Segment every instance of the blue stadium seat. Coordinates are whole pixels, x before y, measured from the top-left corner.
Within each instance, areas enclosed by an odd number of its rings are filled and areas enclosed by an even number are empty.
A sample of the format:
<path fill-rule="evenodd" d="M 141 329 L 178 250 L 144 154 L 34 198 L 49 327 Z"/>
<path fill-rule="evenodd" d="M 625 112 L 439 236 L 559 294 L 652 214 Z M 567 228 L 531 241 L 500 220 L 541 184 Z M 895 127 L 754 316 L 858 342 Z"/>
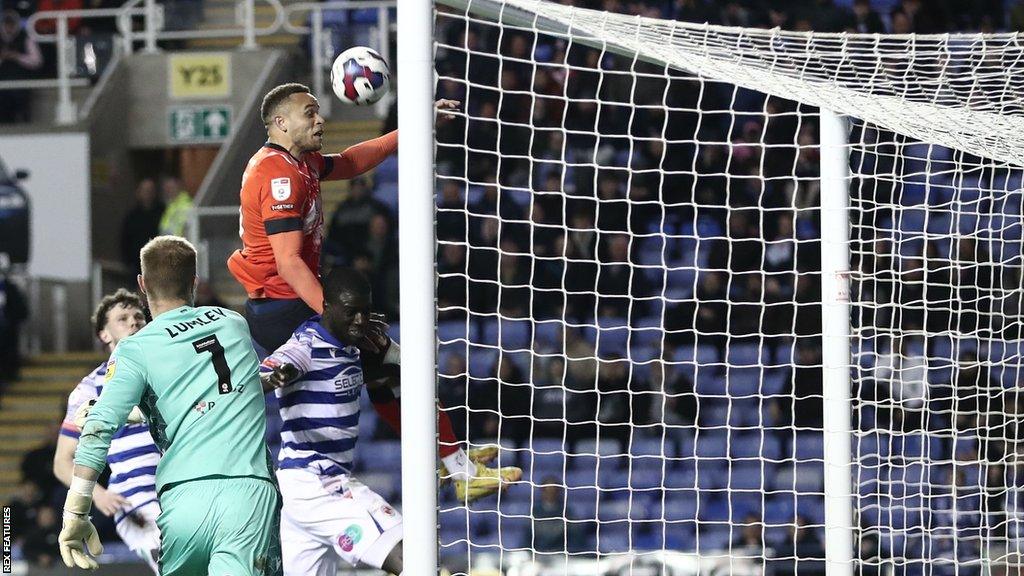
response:
<path fill-rule="evenodd" d="M 468 363 L 468 368 L 470 376 L 474 378 L 487 378 L 496 376 L 496 362 L 498 354 L 498 350 L 489 349 L 471 345 L 469 348 Z"/>
<path fill-rule="evenodd" d="M 697 516 L 698 506 L 702 498 L 696 490 L 681 492 L 674 491 L 666 492 L 664 511 L 665 519 L 669 521 L 681 521 L 696 520 Z"/>
<path fill-rule="evenodd" d="M 468 340 L 472 342 L 477 341 L 477 332 L 475 323 L 467 323 L 460 320 L 440 321 L 437 326 L 437 337 L 442 342 L 458 340 Z"/>
<path fill-rule="evenodd" d="M 629 484 L 630 488 L 636 491 L 650 491 L 654 489 L 660 489 L 663 485 L 663 475 L 658 471 L 639 471 L 633 470 L 629 477 Z"/>
<path fill-rule="evenodd" d="M 761 364 L 761 348 L 759 344 L 739 344 L 733 343 L 728 346 L 727 351 L 727 363 L 733 367 L 759 367 Z"/>
<path fill-rule="evenodd" d="M 727 380 L 719 374 L 717 370 L 699 367 L 696 372 L 695 391 L 699 397 L 704 398 L 711 396 L 723 398 L 727 395 Z"/>
<path fill-rule="evenodd" d="M 715 459 L 701 460 L 697 463 L 695 480 L 697 488 L 701 490 L 722 491 L 726 488 L 728 479 L 728 470 L 727 466 L 728 460 L 724 459 Z"/>
<path fill-rule="evenodd" d="M 761 384 L 763 371 L 759 368 L 736 368 L 730 367 L 726 373 L 726 379 L 729 396 L 733 398 L 758 397 L 761 393 Z"/>
<path fill-rule="evenodd" d="M 400 322 L 390 322 L 389 325 L 389 332 L 388 330 L 389 337 L 397 343 L 401 343 L 400 335 L 401 336 Z"/>
<path fill-rule="evenodd" d="M 617 468 L 601 467 L 597 471 L 597 478 L 599 487 L 604 490 L 617 491 L 621 493 L 629 487 L 630 471 Z"/>
<path fill-rule="evenodd" d="M 760 393 L 764 396 L 776 396 L 782 394 L 787 385 L 792 373 L 788 368 L 778 368 L 764 371 L 762 379 L 761 389 Z"/>
<path fill-rule="evenodd" d="M 603 499 L 599 502 L 597 518 L 600 522 L 605 523 L 611 522 L 619 520 L 628 519 L 631 503 L 629 500 L 615 500 Z"/>
<path fill-rule="evenodd" d="M 727 446 L 728 438 L 724 433 L 702 432 L 697 434 L 696 443 L 696 456 L 699 458 L 725 458 L 728 454 Z"/>
<path fill-rule="evenodd" d="M 597 539 L 598 551 L 602 553 L 624 553 L 630 551 L 630 535 L 628 522 L 618 522 L 604 523 L 600 524 L 598 528 Z"/>
<path fill-rule="evenodd" d="M 798 463 L 794 465 L 790 464 L 779 465 L 773 483 L 775 489 L 782 491 L 795 491 L 802 494 L 820 492 L 823 488 L 823 463 Z"/>
<path fill-rule="evenodd" d="M 782 456 L 782 450 L 778 439 L 773 435 L 761 432 L 738 433 L 731 435 L 729 448 L 730 456 L 735 459 L 753 459 L 780 460 Z"/>
<path fill-rule="evenodd" d="M 388 182 L 376 184 L 374 191 L 373 196 L 382 202 L 390 209 L 392 213 L 396 213 L 398 209 L 398 183 Z"/>
<path fill-rule="evenodd" d="M 566 473 L 565 482 L 567 487 L 597 487 L 597 476 L 598 472 L 594 467 L 589 468 L 573 469 Z"/>
<path fill-rule="evenodd" d="M 644 317 L 634 323 L 632 334 L 632 342 L 642 346 L 656 346 L 662 344 L 665 333 L 661 325 L 662 323 L 661 319 L 657 317 Z"/>
<path fill-rule="evenodd" d="M 696 553 L 704 555 L 721 554 L 721 551 L 727 549 L 735 534 L 730 532 L 729 526 L 719 523 L 714 524 L 701 525 L 696 540 Z"/>
<path fill-rule="evenodd" d="M 559 321 L 534 321 L 534 327 L 535 343 L 550 347 L 562 342 L 565 326 L 563 322 Z"/>
<path fill-rule="evenodd" d="M 808 432 L 798 432 L 794 441 L 794 451 L 795 458 L 799 461 L 820 461 L 824 459 L 824 437 L 822 433 Z"/>
<path fill-rule="evenodd" d="M 730 490 L 764 490 L 766 485 L 770 485 L 766 475 L 770 478 L 774 475 L 774 465 L 767 463 L 763 463 L 763 471 L 762 464 L 754 463 L 738 463 L 732 462 L 729 468 L 729 473 L 728 486 Z"/>
<path fill-rule="evenodd" d="M 399 441 L 381 441 L 369 442 L 362 444 L 356 452 L 357 456 L 364 470 L 373 471 L 395 471 L 401 469 L 401 445 Z"/>
<path fill-rule="evenodd" d="M 609 457 L 620 456 L 625 454 L 620 444 L 617 440 L 607 439 L 603 439 L 599 441 L 592 439 L 585 439 L 579 441 L 576 445 L 575 450 L 575 454 L 580 455 L 596 455 L 602 457 Z"/>
<path fill-rule="evenodd" d="M 378 185 L 385 183 L 392 183 L 397 184 L 398 180 L 398 164 L 397 155 L 390 155 L 377 166 L 374 172 L 375 183 Z"/>

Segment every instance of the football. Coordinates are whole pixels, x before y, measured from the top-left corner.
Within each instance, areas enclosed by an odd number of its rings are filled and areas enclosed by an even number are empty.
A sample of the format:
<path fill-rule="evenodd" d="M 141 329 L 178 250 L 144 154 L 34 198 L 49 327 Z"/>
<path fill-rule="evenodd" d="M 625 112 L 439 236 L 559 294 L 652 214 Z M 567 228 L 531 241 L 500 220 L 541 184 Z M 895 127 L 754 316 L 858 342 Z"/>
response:
<path fill-rule="evenodd" d="M 331 68 L 331 83 L 334 92 L 342 102 L 352 105 L 369 105 L 377 102 L 390 91 L 390 72 L 388 64 L 379 53 L 368 47 L 359 46 L 347 49 L 336 57 Z"/>

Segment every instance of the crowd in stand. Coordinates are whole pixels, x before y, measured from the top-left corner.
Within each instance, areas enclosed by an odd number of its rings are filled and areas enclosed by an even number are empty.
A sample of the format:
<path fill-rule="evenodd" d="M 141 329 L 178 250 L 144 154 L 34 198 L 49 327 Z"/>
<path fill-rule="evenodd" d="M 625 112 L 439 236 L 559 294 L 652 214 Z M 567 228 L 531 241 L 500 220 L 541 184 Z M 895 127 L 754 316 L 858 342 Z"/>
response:
<path fill-rule="evenodd" d="M 439 52 L 439 96 L 463 101 L 467 117 L 438 126 L 438 324 L 469 340 L 440 348 L 440 394 L 463 438 L 506 440 L 526 448 L 534 438 L 564 440 L 569 453 L 595 437 L 612 440 L 623 453 L 638 439 L 667 439 L 682 460 L 697 428 L 714 434 L 730 428 L 764 429 L 760 447 L 774 444 L 787 459 L 798 453 L 796 432 L 822 428 L 820 233 L 816 112 L 812 108 L 624 59 L 584 47 L 476 25 L 441 16 L 436 30 L 447 49 Z M 1024 478 L 1009 461 L 1024 403 L 1005 391 L 1006 374 L 995 374 L 986 340 L 1017 338 L 1020 303 L 1009 293 L 1021 284 L 1018 258 L 972 236 L 896 244 L 902 190 L 854 185 L 854 204 L 870 207 L 871 219 L 855 220 L 851 291 L 855 327 L 866 344 L 855 352 L 857 414 L 862 456 L 882 455 L 882 444 L 923 434 L 938 439 L 931 460 L 983 463 L 981 476 L 948 465 L 934 471 L 935 486 L 973 488 L 969 499 L 936 492 L 932 514 L 899 543 L 878 526 L 895 501 L 877 470 L 860 480 L 861 556 L 914 555 L 907 543 L 933 522 L 936 551 L 970 560 L 981 552 L 970 531 L 997 525 L 1010 537 L 1015 486 Z M 881 14 L 866 0 L 841 7 L 829 0 L 757 2 L 579 0 L 572 4 L 626 13 L 717 24 L 825 31 L 920 33 L 1022 29 L 1024 10 L 1001 2 L 903 0 Z M 373 278 L 376 307 L 397 318 L 397 217 L 393 203 L 377 196 L 383 181 L 374 182 L 357 180 L 329 222 L 324 261 L 354 265 Z M 562 489 L 561 469 L 537 469 L 534 482 L 547 485 L 534 501 L 530 545 L 539 550 L 593 550 L 594 526 L 560 521 L 578 514 Z M 126 266 L 136 267 L 138 246 L 160 231 L 176 231 L 179 184 L 142 180 L 121 234 Z M 816 508 L 810 519 L 794 514 L 791 533 L 770 543 L 801 557 L 821 557 Z M 737 525 L 720 544 L 757 549 L 767 545 L 760 515 Z M 876 173 L 901 174 L 891 154 L 902 144 L 894 135 L 874 130 L 879 145 L 870 160 Z M 488 333 L 529 323 L 524 345 L 533 354 L 493 353 L 498 344 Z M 37 519 L 40 543 L 51 537 L 44 504 L 21 506 Z M 764 403 L 730 395 L 752 376 Z M 24 485 L 19 502 L 38 502 L 37 488 Z M 934 336 L 954 328 L 977 342 Z M 548 332 L 540 328 L 563 321 L 571 326 Z M 611 350 L 601 344 L 618 327 Z M 913 452 L 888 446 L 884 455 Z M 540 66 L 523 64 L 532 51 Z M 754 362 L 737 361 L 737 350 Z"/>
<path fill-rule="evenodd" d="M 614 441 L 622 453 L 640 438 L 664 438 L 693 457 L 687 438 L 724 436 L 735 446 L 745 446 L 744 425 L 775 436 L 784 458 L 802 458 L 799 431 L 822 429 L 820 234 L 816 109 L 584 47 L 442 16 L 439 20 L 439 96 L 465 102 L 466 119 L 438 126 L 438 309 L 442 398 L 471 438 L 495 438 L 523 447 L 540 438 L 560 439 L 571 453 L 593 437 Z M 1002 526 L 986 534 L 1009 538 L 1017 471 L 1006 463 L 1016 450 L 1017 402 L 1006 386 L 1016 385 L 1016 369 L 993 376 L 990 366 L 1011 363 L 1017 352 L 992 345 L 1019 335 L 1020 230 L 995 223 L 1000 212 L 1019 217 L 1007 203 L 987 200 L 966 209 L 967 197 L 1020 188 L 1021 172 L 992 166 L 980 177 L 919 198 L 919 175 L 950 159 L 949 150 L 932 148 L 922 155 L 900 136 L 857 124 L 852 141 L 868 142 L 852 161 L 863 173 L 889 177 L 855 179 L 852 201 L 866 217 L 855 217 L 851 293 L 857 338 L 856 425 L 875 440 L 856 447 L 864 462 L 884 455 L 890 463 L 921 456 L 920 435 L 941 440 L 926 453 L 929 461 L 964 464 L 981 454 L 985 476 L 964 476 L 949 464 L 929 469 L 927 479 L 866 477 L 858 488 L 867 555 L 981 557 L 980 526 Z M 823 31 L 921 33 L 1000 30 L 1019 21 L 1017 7 L 908 0 L 881 14 L 864 0 L 843 8 L 828 0 L 789 3 L 596 1 L 573 3 L 623 13 L 732 25 Z M 931 481 L 937 497 L 954 479 L 986 496 L 956 502 L 963 516 L 939 505 L 928 515 L 920 497 Z M 786 477 L 768 463 L 763 488 Z M 884 445 L 905 436 L 912 439 L 899 449 Z M 886 509 L 907 513 L 901 527 Z M 559 320 L 569 325 L 552 333 L 544 327 Z M 821 461 L 821 445 L 802 456 Z M 913 211 L 928 212 L 928 221 L 915 221 Z M 963 157 L 960 162 L 982 166 L 983 160 Z M 961 218 L 964 210 L 981 214 L 974 220 Z M 710 451 L 709 460 L 734 455 Z"/>

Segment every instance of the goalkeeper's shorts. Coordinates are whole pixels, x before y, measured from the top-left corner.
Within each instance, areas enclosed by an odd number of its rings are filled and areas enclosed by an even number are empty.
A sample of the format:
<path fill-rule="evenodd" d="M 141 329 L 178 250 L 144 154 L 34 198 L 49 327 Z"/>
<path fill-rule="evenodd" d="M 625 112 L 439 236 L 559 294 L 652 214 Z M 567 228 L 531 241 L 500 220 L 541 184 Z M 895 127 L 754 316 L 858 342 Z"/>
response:
<path fill-rule="evenodd" d="M 158 520 L 161 535 L 160 576 L 228 575 L 235 576 L 275 576 L 281 574 L 280 542 L 279 538 L 280 498 L 276 486 L 269 480 L 247 477 L 231 477 L 194 480 L 180 483 L 162 491 L 160 498 L 162 512 Z"/>
<path fill-rule="evenodd" d="M 360 563 L 379 569 L 387 556 L 402 539 L 402 516 L 379 495 L 349 475 L 321 476 L 306 470 L 282 469 L 276 472 L 283 499 L 281 530 L 281 542 L 285 576 L 337 574 L 339 558 L 352 566 Z"/>

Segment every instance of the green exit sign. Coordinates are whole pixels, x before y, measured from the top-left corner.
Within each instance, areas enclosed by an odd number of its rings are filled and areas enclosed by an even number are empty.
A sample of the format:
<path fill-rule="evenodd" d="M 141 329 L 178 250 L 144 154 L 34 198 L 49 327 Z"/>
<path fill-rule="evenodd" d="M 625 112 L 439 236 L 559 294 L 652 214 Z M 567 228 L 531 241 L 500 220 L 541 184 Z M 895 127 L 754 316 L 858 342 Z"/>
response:
<path fill-rule="evenodd" d="M 169 110 L 169 132 L 171 140 L 177 142 L 214 142 L 223 141 L 229 133 L 232 118 L 231 107 L 222 105 L 194 106 L 174 107 Z"/>

